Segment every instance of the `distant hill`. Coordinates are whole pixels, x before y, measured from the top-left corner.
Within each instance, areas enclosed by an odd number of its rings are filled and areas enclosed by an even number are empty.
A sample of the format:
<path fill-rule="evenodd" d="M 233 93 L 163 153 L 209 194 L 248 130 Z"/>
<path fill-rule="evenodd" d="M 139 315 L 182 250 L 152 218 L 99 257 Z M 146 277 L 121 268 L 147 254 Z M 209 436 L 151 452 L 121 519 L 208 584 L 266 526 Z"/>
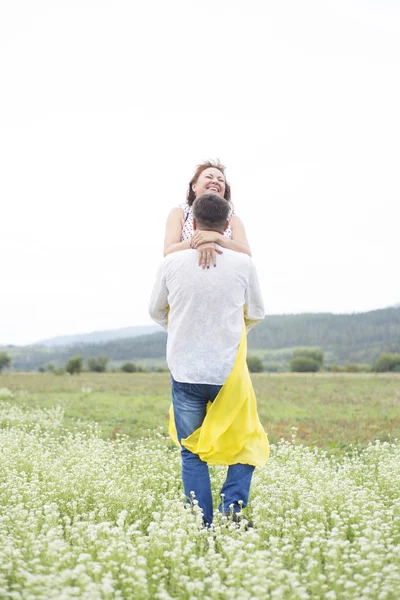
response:
<path fill-rule="evenodd" d="M 249 348 L 266 350 L 304 346 L 320 347 L 330 356 L 329 363 L 337 362 L 341 364 L 350 362 L 370 364 L 376 360 L 382 351 L 400 352 L 400 305 L 392 307 L 361 313 L 337 315 L 329 313 L 315 313 L 307 314 L 267 316 L 263 322 L 251 330 L 248 337 Z"/>
<path fill-rule="evenodd" d="M 249 351 L 255 351 L 266 361 L 270 360 L 274 350 L 277 357 L 286 362 L 290 356 L 291 348 L 300 346 L 321 347 L 326 354 L 326 364 L 339 363 L 373 363 L 383 351 L 400 352 L 400 306 L 396 306 L 368 312 L 346 315 L 336 315 L 329 313 L 321 313 L 267 316 L 263 322 L 250 331 L 248 338 Z M 166 333 L 162 331 L 154 334 L 105 341 L 101 343 L 82 343 L 67 347 L 30 346 L 9 348 L 13 369 L 26 370 L 34 370 L 51 362 L 56 365 L 62 365 L 72 356 L 79 354 L 86 360 L 92 356 L 105 355 L 112 361 L 144 361 L 148 359 L 165 358 L 166 340 Z"/>
<path fill-rule="evenodd" d="M 141 326 L 124 328 L 111 330 L 97 331 L 89 333 L 70 335 L 59 336 L 40 341 L 34 344 L 34 347 L 38 345 L 47 347 L 70 346 L 82 343 L 86 344 L 101 343 L 106 341 L 136 337 L 151 334 L 162 331 L 161 326 L 155 325 L 151 325 L 149 326 Z"/>

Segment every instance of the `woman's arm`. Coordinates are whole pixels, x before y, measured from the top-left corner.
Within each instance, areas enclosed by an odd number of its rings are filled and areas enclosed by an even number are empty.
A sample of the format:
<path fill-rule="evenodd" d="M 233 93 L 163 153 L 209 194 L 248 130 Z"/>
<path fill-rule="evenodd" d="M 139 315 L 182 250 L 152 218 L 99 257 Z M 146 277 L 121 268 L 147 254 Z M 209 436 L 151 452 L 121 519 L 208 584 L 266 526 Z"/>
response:
<path fill-rule="evenodd" d="M 213 231 L 197 230 L 192 238 L 192 247 L 197 248 L 201 243 L 214 242 L 226 248 L 251 255 L 251 253 L 244 226 L 240 218 L 233 214 L 230 221 L 232 232 L 232 238 L 229 238 L 218 232 Z"/>
<path fill-rule="evenodd" d="M 251 257 L 251 252 L 249 244 L 243 223 L 239 217 L 235 215 L 231 216 L 230 223 L 232 231 L 232 239 L 220 234 L 221 238 L 217 243 L 226 248 L 232 249 L 232 250 L 244 253 Z"/>
<path fill-rule="evenodd" d="M 166 231 L 164 243 L 164 256 L 177 251 L 188 249 L 193 247 L 190 240 L 181 241 L 183 222 L 183 210 L 178 207 L 171 210 L 167 220 Z M 215 247 L 215 244 L 204 244 L 198 248 L 199 260 L 198 264 L 204 268 L 208 267 L 211 262 L 216 265 L 216 253 L 222 253 L 222 251 Z"/>
<path fill-rule="evenodd" d="M 177 207 L 172 209 L 168 216 L 166 227 L 166 230 L 164 242 L 164 256 L 171 253 L 190 248 L 190 240 L 181 241 L 183 222 L 183 209 Z"/>

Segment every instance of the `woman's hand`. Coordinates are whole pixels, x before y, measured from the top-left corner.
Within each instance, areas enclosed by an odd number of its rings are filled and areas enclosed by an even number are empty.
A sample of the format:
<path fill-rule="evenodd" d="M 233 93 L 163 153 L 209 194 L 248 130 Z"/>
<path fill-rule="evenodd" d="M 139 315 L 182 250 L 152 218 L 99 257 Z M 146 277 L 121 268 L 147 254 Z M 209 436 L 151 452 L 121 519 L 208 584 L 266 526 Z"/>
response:
<path fill-rule="evenodd" d="M 198 248 L 197 247 L 199 258 L 198 264 L 202 269 L 209 268 L 212 263 L 216 267 L 216 253 L 221 254 L 224 252 L 218 248 L 215 243 L 211 242 L 201 244 Z"/>
<path fill-rule="evenodd" d="M 196 230 L 194 234 L 191 239 L 191 247 L 197 249 L 199 245 L 212 242 L 217 243 L 221 237 L 221 235 L 219 232 L 206 230 Z"/>

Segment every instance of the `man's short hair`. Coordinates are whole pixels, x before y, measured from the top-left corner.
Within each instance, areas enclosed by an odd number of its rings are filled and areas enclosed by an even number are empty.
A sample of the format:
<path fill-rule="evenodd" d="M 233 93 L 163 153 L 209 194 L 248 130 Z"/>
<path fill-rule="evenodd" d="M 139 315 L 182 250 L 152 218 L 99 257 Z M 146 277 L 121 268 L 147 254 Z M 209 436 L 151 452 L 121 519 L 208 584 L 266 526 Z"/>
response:
<path fill-rule="evenodd" d="M 226 222 L 229 216 L 230 206 L 227 200 L 215 194 L 204 194 L 195 200 L 193 204 L 193 216 L 199 228 L 210 230 L 221 229 L 225 229 Z"/>

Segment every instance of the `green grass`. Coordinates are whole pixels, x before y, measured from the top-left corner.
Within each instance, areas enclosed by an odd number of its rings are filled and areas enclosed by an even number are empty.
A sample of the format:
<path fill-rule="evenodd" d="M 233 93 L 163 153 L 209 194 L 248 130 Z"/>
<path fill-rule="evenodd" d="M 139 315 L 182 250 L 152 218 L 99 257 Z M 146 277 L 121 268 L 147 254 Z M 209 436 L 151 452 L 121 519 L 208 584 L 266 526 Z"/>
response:
<path fill-rule="evenodd" d="M 382 441 L 400 437 L 400 375 L 344 374 L 264 374 L 252 374 L 252 379 L 257 397 L 260 417 L 272 444 L 283 438 L 290 441 L 293 427 L 297 427 L 297 439 L 309 445 L 317 445 L 333 452 L 339 452 L 352 444 L 362 447 L 375 438 Z M 71 428 L 76 427 L 78 418 L 83 425 L 92 420 L 98 421 L 103 438 L 114 438 L 117 433 L 126 434 L 133 439 L 148 435 L 148 429 L 167 428 L 170 399 L 170 382 L 168 373 L 123 374 L 119 373 L 94 374 L 86 373 L 77 376 L 29 373 L 9 373 L 0 375 L 0 388 L 7 388 L 14 393 L 13 403 L 49 407 L 59 403 L 65 410 L 64 426 Z"/>

